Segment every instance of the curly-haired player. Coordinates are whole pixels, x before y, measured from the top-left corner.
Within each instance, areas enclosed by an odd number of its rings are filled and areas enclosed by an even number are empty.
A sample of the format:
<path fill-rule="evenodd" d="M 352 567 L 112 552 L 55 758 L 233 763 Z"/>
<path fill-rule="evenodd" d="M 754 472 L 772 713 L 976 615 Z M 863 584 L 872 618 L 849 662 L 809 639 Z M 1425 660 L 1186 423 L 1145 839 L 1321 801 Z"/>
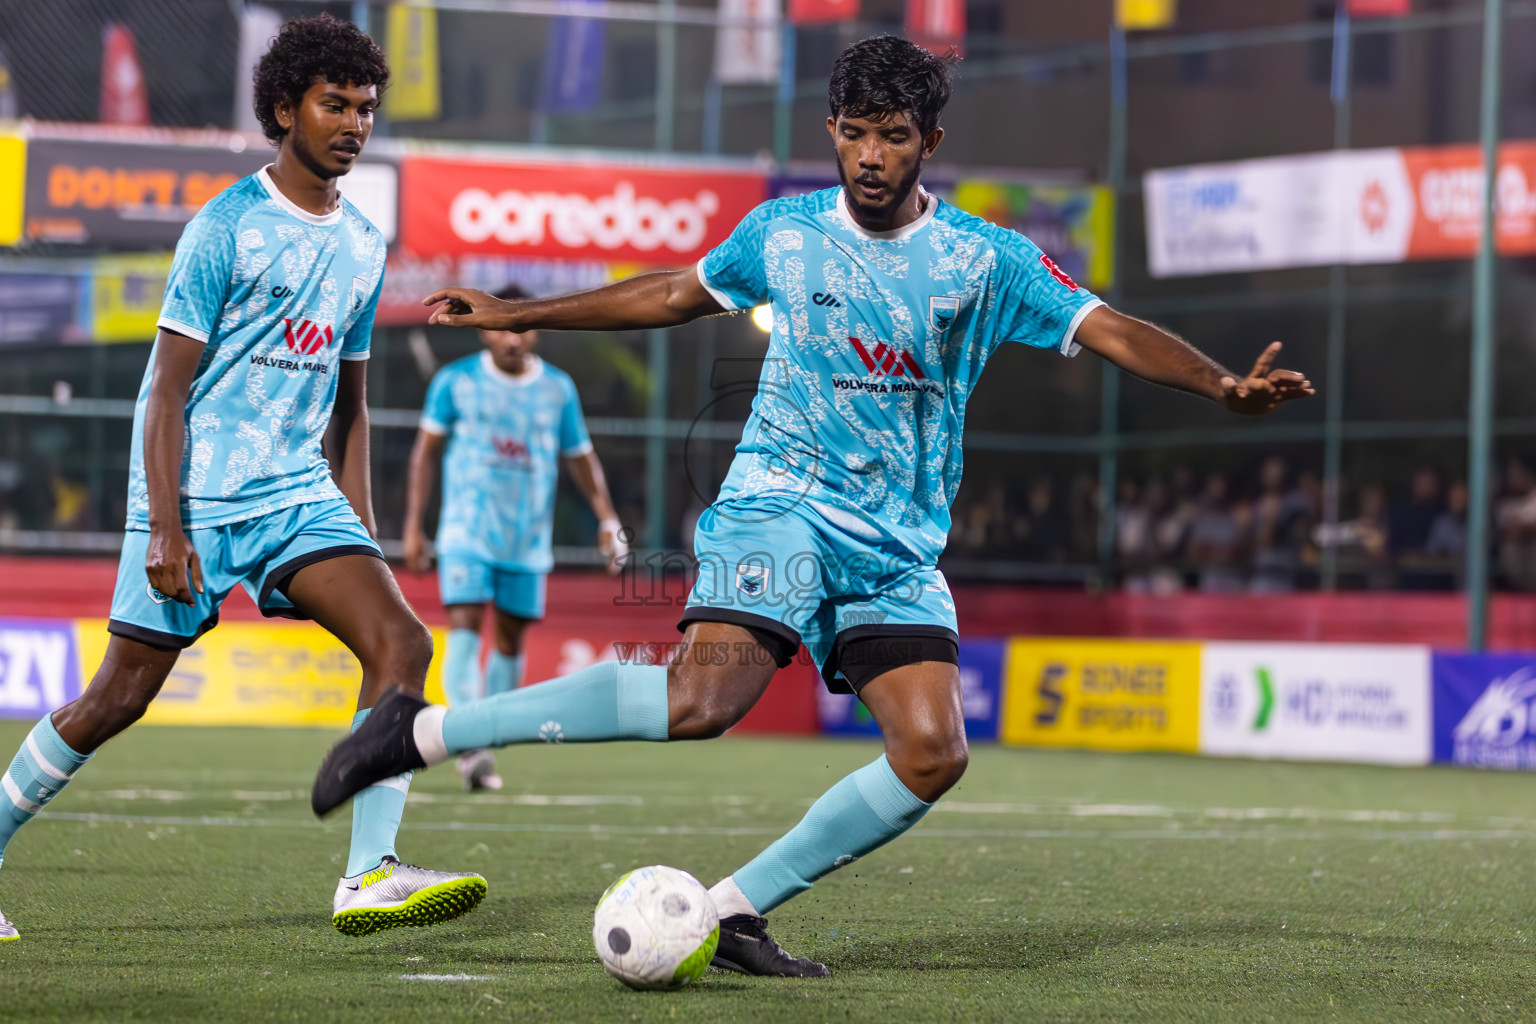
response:
<path fill-rule="evenodd" d="M 385 265 L 385 239 L 337 190 L 337 180 L 355 165 L 368 138 L 388 70 L 381 50 L 355 26 L 324 15 L 287 23 L 255 72 L 255 109 L 277 152 L 273 163 L 215 196 L 185 228 L 171 268 L 156 342 L 140 390 L 133 429 L 127 528 L 111 610 L 107 654 L 84 695 L 36 724 L 4 776 L 0 813 L 0 858 L 17 829 L 57 795 L 100 745 L 140 719 L 184 650 L 217 624 L 220 605 L 236 584 L 243 585 L 265 615 L 313 619 L 347 645 L 363 667 L 357 726 L 380 695 L 396 686 L 420 694 L 432 655 L 432 636 L 404 601 L 376 543 L 370 491 L 365 362 Z M 355 803 L 349 864 L 335 894 L 332 923 L 348 934 L 449 920 L 475 907 L 487 890 L 481 876 L 430 871 L 398 862 L 393 848 L 411 777 L 408 772 L 368 788 Z M 19 932 L 0 916 L 0 938 L 16 939 Z"/>

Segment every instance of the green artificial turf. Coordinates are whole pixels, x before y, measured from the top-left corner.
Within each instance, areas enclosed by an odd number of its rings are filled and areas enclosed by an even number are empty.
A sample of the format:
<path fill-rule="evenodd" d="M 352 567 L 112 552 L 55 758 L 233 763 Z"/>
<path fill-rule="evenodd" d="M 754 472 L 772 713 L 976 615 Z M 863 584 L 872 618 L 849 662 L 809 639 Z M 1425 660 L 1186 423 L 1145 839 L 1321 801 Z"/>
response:
<path fill-rule="evenodd" d="M 533 747 L 500 752 L 507 789 L 493 797 L 465 797 L 451 768 L 417 774 L 399 849 L 405 860 L 485 874 L 491 893 L 478 911 L 446 926 L 349 939 L 329 926 L 330 899 L 342 868 L 350 813 L 320 824 L 308 812 L 307 785 L 331 734 L 304 730 L 137 728 L 110 744 L 11 845 L 0 873 L 0 906 L 23 930 L 21 942 L 0 944 L 0 1020 L 251 1020 L 425 1022 L 467 1019 L 829 1021 L 1372 1021 L 1536 1019 L 1536 779 L 1492 773 L 1262 763 L 977 747 L 966 780 L 911 834 L 835 874 L 769 917 L 772 932 L 793 952 L 825 960 L 830 981 L 753 980 L 715 971 L 680 993 L 632 993 L 603 973 L 590 944 L 591 909 L 604 888 L 626 869 L 655 862 L 684 867 L 711 885 L 795 822 L 815 795 L 879 752 L 873 744 L 732 738 L 704 744 Z M 0 757 L 8 757 L 28 727 L 0 724 Z"/>

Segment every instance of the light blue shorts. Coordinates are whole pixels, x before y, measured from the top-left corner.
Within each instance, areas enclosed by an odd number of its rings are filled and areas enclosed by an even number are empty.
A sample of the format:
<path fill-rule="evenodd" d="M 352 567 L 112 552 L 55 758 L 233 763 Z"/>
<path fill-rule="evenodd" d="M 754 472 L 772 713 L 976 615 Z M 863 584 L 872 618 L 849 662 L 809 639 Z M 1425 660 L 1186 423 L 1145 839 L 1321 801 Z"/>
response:
<path fill-rule="evenodd" d="M 841 651 L 849 642 L 880 637 L 929 637 L 959 642 L 954 599 L 940 570 L 919 565 L 895 543 L 883 544 L 858 534 L 856 522 L 845 526 L 807 502 L 760 500 L 719 503 L 700 515 L 695 534 L 695 553 L 700 568 L 680 628 L 693 621 L 725 622 L 772 634 L 793 648 L 803 643 L 831 690 L 851 693 L 852 687 L 837 674 Z"/>
<path fill-rule="evenodd" d="M 236 584 L 242 585 L 265 616 L 303 619 L 283 590 L 296 572 L 309 565 L 351 553 L 384 557 L 346 499 L 331 499 L 299 505 L 224 526 L 191 529 L 186 532 L 200 559 L 205 593 L 192 592 L 195 604 L 184 605 L 152 588 L 145 567 L 151 533 L 131 529 L 126 532 L 110 614 L 109 632 L 156 646 L 186 648 L 217 623 L 220 605 Z"/>
<path fill-rule="evenodd" d="M 439 554 L 438 567 L 441 597 L 445 606 L 492 602 L 498 610 L 508 615 L 529 620 L 541 620 L 545 613 L 547 574 L 501 569 L 483 560 L 450 554 Z"/>

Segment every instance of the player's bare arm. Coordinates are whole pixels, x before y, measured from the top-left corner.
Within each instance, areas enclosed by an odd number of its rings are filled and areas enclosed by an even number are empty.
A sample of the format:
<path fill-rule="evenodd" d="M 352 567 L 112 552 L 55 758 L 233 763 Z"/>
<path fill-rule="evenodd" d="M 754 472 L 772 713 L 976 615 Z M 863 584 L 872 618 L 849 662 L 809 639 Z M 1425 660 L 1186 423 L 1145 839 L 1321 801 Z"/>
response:
<path fill-rule="evenodd" d="M 583 454 L 568 458 L 566 464 L 577 487 L 597 518 L 599 523 L 597 546 L 608 558 L 608 571 L 616 573 L 622 568 L 621 561 L 628 549 L 620 534 L 620 523 L 612 501 L 601 462 L 593 450 Z"/>
<path fill-rule="evenodd" d="M 1205 397 L 1239 414 L 1256 415 L 1268 413 L 1284 403 L 1316 394 L 1310 380 L 1300 372 L 1273 368 L 1283 344 L 1277 341 L 1266 347 L 1247 374 L 1240 377 L 1180 338 L 1149 323 L 1101 306 L 1087 316 L 1075 335 L 1075 341 L 1125 371 L 1149 381 Z"/>
<path fill-rule="evenodd" d="M 363 360 L 341 360 L 339 369 L 337 395 L 323 445 L 335 482 L 371 536 L 378 536 L 371 499 L 369 431 L 369 417 L 366 401 L 366 380 L 367 362 Z"/>
<path fill-rule="evenodd" d="M 425 511 L 435 485 L 439 466 L 446 442 L 446 436 L 419 428 L 409 461 L 403 533 L 403 557 L 408 568 L 415 572 L 426 572 L 430 567 L 424 523 Z"/>
<path fill-rule="evenodd" d="M 193 591 L 204 593 L 201 562 L 183 527 L 180 509 L 181 473 L 185 443 L 187 398 L 205 347 L 202 342 L 162 329 L 157 336 L 157 349 L 145 418 L 144 455 L 151 537 L 146 562 L 147 576 L 153 588 L 183 604 L 194 605 Z"/>
<path fill-rule="evenodd" d="M 705 289 L 694 267 L 682 270 L 647 274 L 588 291 L 558 297 L 523 300 L 501 300 L 481 291 L 459 288 L 442 289 L 425 299 L 424 305 L 442 307 L 434 311 L 429 322 L 449 326 L 521 332 L 531 330 L 632 330 L 678 326 L 725 310 Z"/>

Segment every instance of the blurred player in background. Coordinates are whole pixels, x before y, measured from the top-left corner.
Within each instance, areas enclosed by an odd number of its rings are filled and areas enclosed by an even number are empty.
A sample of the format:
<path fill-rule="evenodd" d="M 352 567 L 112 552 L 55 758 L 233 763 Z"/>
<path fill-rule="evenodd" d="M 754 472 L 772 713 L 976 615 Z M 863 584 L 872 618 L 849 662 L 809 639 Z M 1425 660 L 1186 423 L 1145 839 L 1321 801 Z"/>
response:
<path fill-rule="evenodd" d="M 255 112 L 278 151 L 274 163 L 211 199 L 183 231 L 168 279 L 157 339 L 141 386 L 133 428 L 127 530 L 111 607 L 107 656 L 81 697 L 37 723 L 8 769 L 0 809 L 0 856 L 16 830 L 54 797 L 100 745 L 142 717 L 183 651 L 217 623 L 221 603 L 237 583 L 244 586 L 265 616 L 314 619 L 356 654 L 363 672 L 356 727 L 379 696 L 395 687 L 420 694 L 432 655 L 432 636 L 406 604 L 378 549 L 370 491 L 366 363 L 385 266 L 385 239 L 337 190 L 337 182 L 359 159 L 389 74 L 382 51 L 354 25 L 323 15 L 286 24 L 255 72 Z M 393 849 L 411 776 L 407 773 L 370 787 L 355 801 L 349 864 L 333 901 L 333 924 L 349 935 L 452 919 L 476 906 L 487 890 L 480 875 L 439 873 L 399 863 Z M 0 938 L 17 938 L 17 930 L 0 918 Z"/>
<path fill-rule="evenodd" d="M 317 777 L 313 803 L 322 814 L 371 781 L 469 749 L 559 737 L 569 741 L 698 739 L 718 736 L 744 717 L 803 642 L 830 688 L 857 693 L 883 732 L 885 754 L 831 787 L 792 830 L 710 891 L 721 915 L 716 965 L 756 975 L 825 976 L 824 965 L 788 955 L 767 933 L 764 914 L 912 827 L 963 774 L 967 760 L 954 602 L 936 563 L 950 528 L 949 507 L 960 484 L 964 405 L 988 357 L 1003 343 L 1020 343 L 1070 356 L 1084 347 L 1141 378 L 1199 395 L 1238 413 L 1260 414 L 1313 392 L 1301 374 L 1271 369 L 1280 345 L 1270 344 L 1246 378 L 1228 371 L 1182 340 L 1152 325 L 1116 313 L 1070 279 L 1027 238 L 959 211 L 921 188 L 919 175 L 945 135 L 938 121 L 951 92 L 952 64 L 905 40 L 888 36 L 864 40 L 841 53 L 832 72 L 827 123 L 842 187 L 762 204 L 693 269 L 649 275 L 559 299 L 504 302 L 480 292 L 451 288 L 430 297 L 436 322 L 487 329 L 614 330 L 672 326 L 715 313 L 772 304 L 773 331 L 753 410 L 719 499 L 699 519 L 695 542 L 700 571 L 683 618 L 684 646 L 668 667 L 606 662 L 544 684 L 449 710 L 400 692 L 382 698 L 376 717 L 331 753 Z"/>
<path fill-rule="evenodd" d="M 423 520 L 441 459 L 445 465 L 436 545 L 440 590 L 451 623 L 442 673 L 450 707 L 518 688 L 523 678 L 523 640 L 526 627 L 544 616 L 547 575 L 553 567 L 552 540 L 555 495 L 561 458 L 598 521 L 598 545 L 614 572 L 627 551 L 600 462 L 589 439 L 572 378 L 533 354 L 539 332 L 479 331 L 485 350 L 447 364 L 432 379 L 410 463 L 404 530 L 404 555 L 409 568 L 424 573 L 430 566 Z M 493 755 L 487 749 L 461 754 L 457 763 L 467 791 L 502 788 Z M 494 644 L 481 675 L 481 634 L 487 603 L 492 609 Z M 529 298 L 521 288 L 511 285 L 496 296 L 509 302 Z"/>

